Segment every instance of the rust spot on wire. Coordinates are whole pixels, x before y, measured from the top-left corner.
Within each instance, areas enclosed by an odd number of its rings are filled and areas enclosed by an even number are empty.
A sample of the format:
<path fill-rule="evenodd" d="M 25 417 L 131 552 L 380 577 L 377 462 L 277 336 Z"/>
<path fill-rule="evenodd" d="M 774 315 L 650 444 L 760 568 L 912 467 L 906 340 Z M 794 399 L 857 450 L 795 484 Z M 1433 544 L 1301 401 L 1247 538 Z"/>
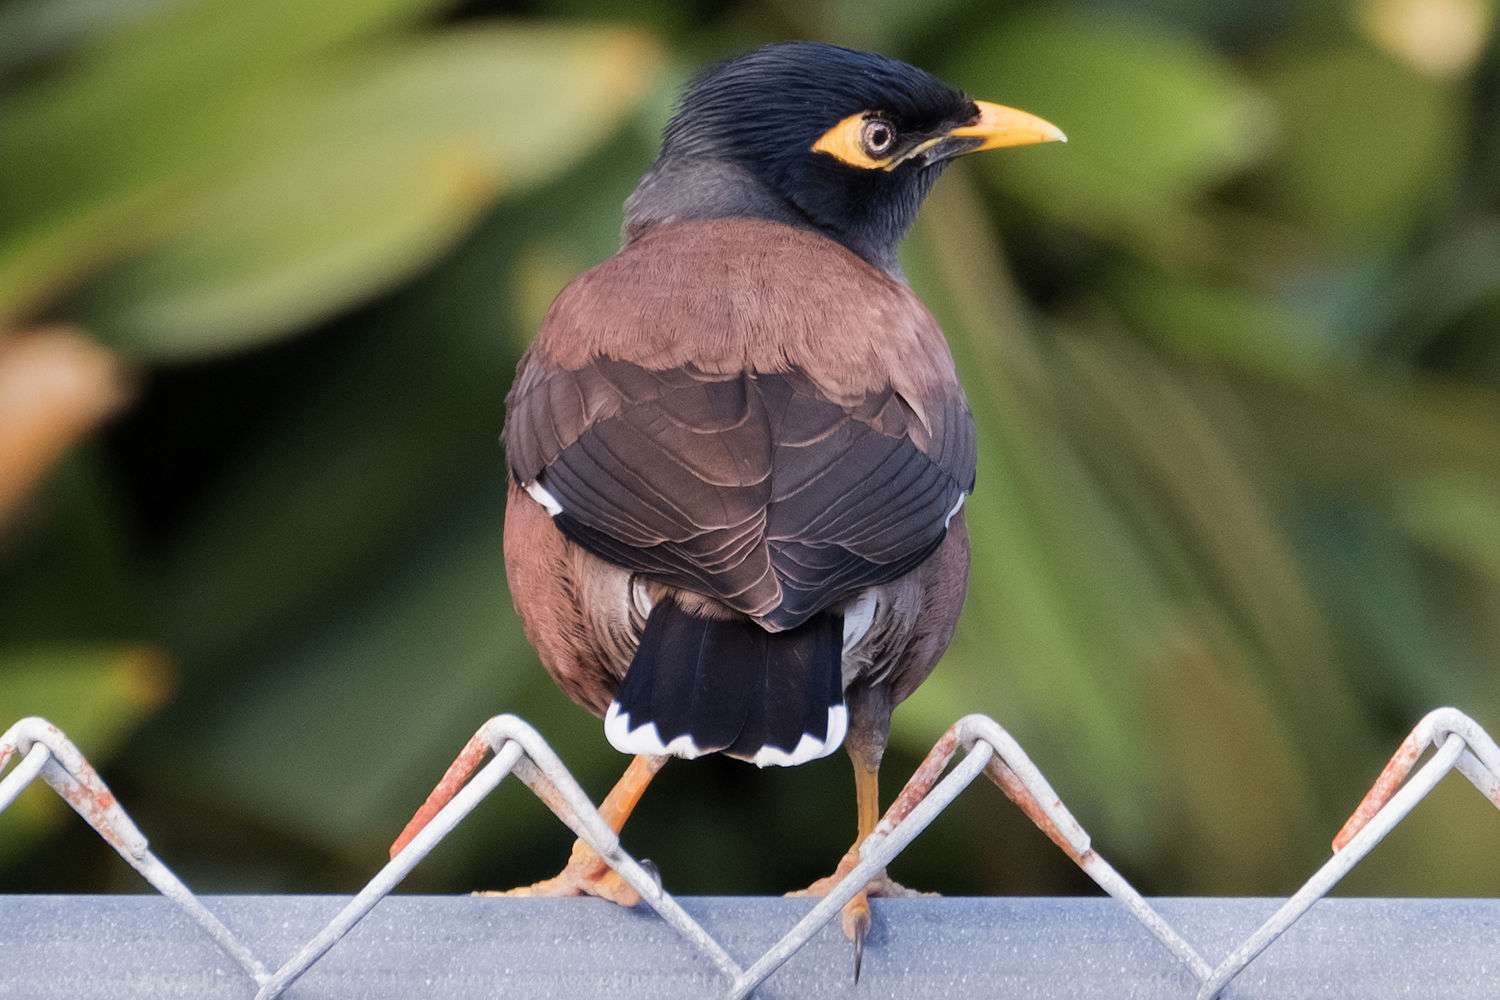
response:
<path fill-rule="evenodd" d="M 1060 849 L 1077 864 L 1082 867 L 1086 859 L 1075 850 L 1047 813 L 1040 803 L 1020 779 L 997 755 L 986 765 L 985 773 L 1022 812 Z M 1053 807 L 1060 807 L 1062 803 L 1056 802 Z"/>
<path fill-rule="evenodd" d="M 1399 789 L 1410 773 L 1426 746 L 1426 741 L 1414 730 L 1406 738 L 1386 765 L 1359 805 L 1333 839 L 1332 846 L 1335 853 L 1342 850 L 1386 804 Z"/>
<path fill-rule="evenodd" d="M 926 796 L 942 775 L 958 746 L 957 728 L 950 727 L 932 748 L 885 813 L 877 827 L 883 833 L 888 833 L 903 821 L 906 817 Z"/>
<path fill-rule="evenodd" d="M 571 828 L 577 821 L 572 815 L 572 811 L 563 795 L 543 772 L 527 758 L 521 757 L 512 772 L 541 800 L 551 812 Z"/>
<path fill-rule="evenodd" d="M 134 850 L 127 835 L 117 824 L 116 798 L 93 768 L 83 761 L 81 767 L 75 767 L 71 774 L 75 781 L 59 789 L 59 794 L 93 827 L 117 850 L 128 853 Z"/>
<path fill-rule="evenodd" d="M 450 765 L 441 779 L 389 849 L 389 856 L 394 858 L 462 788 L 483 760 L 490 748 L 482 730 L 471 738 L 460 753 Z"/>

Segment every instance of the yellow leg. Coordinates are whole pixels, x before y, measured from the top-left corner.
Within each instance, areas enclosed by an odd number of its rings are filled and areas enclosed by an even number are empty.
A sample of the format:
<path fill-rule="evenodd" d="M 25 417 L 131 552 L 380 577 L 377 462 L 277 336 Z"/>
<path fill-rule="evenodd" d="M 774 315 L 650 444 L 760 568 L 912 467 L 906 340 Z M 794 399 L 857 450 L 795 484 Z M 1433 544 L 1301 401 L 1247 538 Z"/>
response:
<path fill-rule="evenodd" d="M 627 907 L 636 905 L 640 901 L 638 893 L 613 871 L 583 839 L 574 842 L 568 863 L 558 875 L 534 884 L 498 893 L 480 893 L 480 895 L 544 896 L 549 897 L 591 895 L 607 899 Z M 617 833 L 621 830 L 652 780 L 668 758 L 664 756 L 637 755 L 598 808 L 607 825 Z"/>
<path fill-rule="evenodd" d="M 856 840 L 840 861 L 833 874 L 817 880 L 806 888 L 789 894 L 795 897 L 823 897 L 842 881 L 859 863 L 859 849 L 878 824 L 881 817 L 879 805 L 878 765 L 862 760 L 863 756 L 851 752 L 855 778 L 858 826 Z M 871 926 L 870 898 L 933 895 L 908 889 L 891 880 L 886 873 L 882 872 L 873 877 L 844 907 L 841 922 L 846 936 L 855 945 L 855 977 L 857 982 L 861 968 L 864 943 Z M 907 794 L 891 807 L 892 822 L 899 822 L 921 797 Z"/>
<path fill-rule="evenodd" d="M 851 851 L 857 862 L 858 852 L 863 843 L 876 827 L 880 817 L 878 766 L 866 766 L 856 756 L 853 760 L 856 791 L 857 815 L 857 836 Z M 857 983 L 861 972 L 863 948 L 872 920 L 867 887 L 854 896 L 843 908 L 841 921 L 845 934 L 855 944 L 854 978 Z"/>

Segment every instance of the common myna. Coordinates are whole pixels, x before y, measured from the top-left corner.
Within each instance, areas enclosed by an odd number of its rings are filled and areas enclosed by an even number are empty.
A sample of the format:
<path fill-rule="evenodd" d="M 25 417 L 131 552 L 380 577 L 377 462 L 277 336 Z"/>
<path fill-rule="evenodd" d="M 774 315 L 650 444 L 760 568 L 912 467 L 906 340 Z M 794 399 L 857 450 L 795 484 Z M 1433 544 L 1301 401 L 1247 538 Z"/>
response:
<path fill-rule="evenodd" d="M 723 753 L 761 766 L 801 764 L 845 746 L 854 764 L 860 840 L 879 820 L 877 776 L 894 708 L 927 677 L 950 640 L 965 594 L 970 557 L 962 507 L 975 482 L 975 428 L 943 334 L 902 276 L 895 249 L 944 166 L 961 153 L 1064 139 L 1058 128 L 1029 114 L 967 97 L 922 70 L 882 56 L 819 43 L 772 44 L 711 69 L 691 84 L 664 134 L 661 154 L 625 204 L 624 248 L 562 290 L 517 369 L 503 436 L 510 475 L 504 542 L 509 585 L 528 637 L 552 677 L 573 700 L 599 717 L 614 748 L 637 756 L 602 808 L 617 830 L 666 757 Z M 632 904 L 636 895 L 581 842 L 561 875 L 519 892 L 546 895 L 589 893 Z M 870 923 L 863 893 L 846 907 L 844 926 L 858 946 Z"/>

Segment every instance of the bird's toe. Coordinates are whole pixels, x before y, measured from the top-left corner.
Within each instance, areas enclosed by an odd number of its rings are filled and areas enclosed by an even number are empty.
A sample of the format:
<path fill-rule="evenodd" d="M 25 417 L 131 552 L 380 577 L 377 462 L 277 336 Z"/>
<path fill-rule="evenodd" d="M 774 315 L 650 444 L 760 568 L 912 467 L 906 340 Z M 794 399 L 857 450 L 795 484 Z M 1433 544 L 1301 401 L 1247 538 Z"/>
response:
<path fill-rule="evenodd" d="M 569 862 L 559 874 L 532 884 L 501 891 L 484 891 L 473 894 L 479 896 L 491 896 L 552 898 L 592 896 L 607 900 L 628 908 L 637 905 L 641 900 L 640 895 L 616 872 L 608 867 L 598 855 L 580 841 L 575 847 Z"/>
<path fill-rule="evenodd" d="M 869 898 L 866 892 L 861 892 L 851 899 L 843 908 L 841 923 L 845 935 L 854 945 L 854 979 L 857 984 L 861 974 L 864 946 L 871 927 L 872 919 Z"/>

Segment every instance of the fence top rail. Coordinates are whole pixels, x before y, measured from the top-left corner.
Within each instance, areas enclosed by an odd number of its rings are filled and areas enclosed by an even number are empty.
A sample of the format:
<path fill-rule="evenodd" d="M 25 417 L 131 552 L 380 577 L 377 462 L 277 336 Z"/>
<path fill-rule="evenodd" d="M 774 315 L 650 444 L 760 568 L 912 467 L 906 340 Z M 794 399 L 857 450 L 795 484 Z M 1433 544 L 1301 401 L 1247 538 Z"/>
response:
<path fill-rule="evenodd" d="M 723 987 L 718 973 L 648 910 L 627 911 L 597 900 L 530 900 L 396 895 L 388 898 L 285 995 L 292 1000 L 470 1000 L 477 996 L 564 998 L 644 997 L 700 1000 Z M 1023 997 L 1032 1000 L 1170 1000 L 1195 996 L 1200 982 L 1108 898 L 1020 898 L 876 899 L 878 918 L 861 982 L 856 988 L 849 975 L 848 946 L 836 923 L 825 927 L 755 994 L 765 1000 L 834 997 Z M 1332 898 L 1320 903 L 1225 993 L 1236 998 L 1322 997 L 1367 1000 L 1415 996 L 1493 1000 L 1500 977 L 1500 900 Z M 7 942 L 0 1000 L 245 1000 L 248 986 L 231 961 L 167 900 L 144 896 L 0 896 L 0 941 Z M 203 899 L 258 954 L 272 958 L 291 954 L 349 900 L 344 896 L 222 896 Z M 806 899 L 702 897 L 680 899 L 685 909 L 742 962 L 757 956 L 813 904 Z M 1279 899 L 1153 899 L 1151 904 L 1208 955 L 1228 952 L 1278 907 Z M 12 963 L 19 944 L 27 959 Z"/>

